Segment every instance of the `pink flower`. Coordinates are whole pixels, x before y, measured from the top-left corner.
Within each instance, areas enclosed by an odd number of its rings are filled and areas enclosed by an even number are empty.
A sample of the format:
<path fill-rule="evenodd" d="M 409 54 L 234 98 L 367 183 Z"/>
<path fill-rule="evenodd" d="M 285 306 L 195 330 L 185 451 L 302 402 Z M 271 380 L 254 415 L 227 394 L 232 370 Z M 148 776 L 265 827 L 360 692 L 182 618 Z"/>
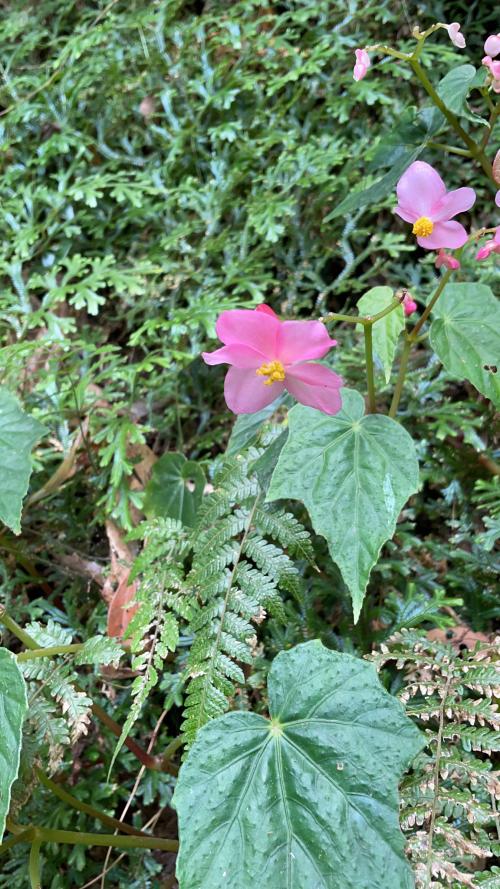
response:
<path fill-rule="evenodd" d="M 476 255 L 476 260 L 480 261 L 488 258 L 491 253 L 500 253 L 500 227 L 498 227 L 493 238 L 488 241 L 481 247 Z"/>
<path fill-rule="evenodd" d="M 490 35 L 485 42 L 484 46 L 484 50 L 487 56 L 496 57 L 500 52 L 500 33 L 495 35 Z"/>
<path fill-rule="evenodd" d="M 417 304 L 413 299 L 410 293 L 407 292 L 404 298 L 402 303 L 405 316 L 409 316 L 418 309 Z"/>
<path fill-rule="evenodd" d="M 337 414 L 341 407 L 340 387 L 344 384 L 342 379 L 330 369 L 320 364 L 309 363 L 310 359 L 323 358 L 336 341 L 331 339 L 325 326 L 320 321 L 281 321 L 271 308 L 264 304 L 253 310 L 239 309 L 224 311 L 217 320 L 216 331 L 224 346 L 213 352 L 203 353 L 202 357 L 208 365 L 224 363 L 232 365 L 226 374 L 224 390 L 227 406 L 237 415 L 257 412 L 275 400 L 285 389 L 299 402 L 331 415 Z"/>
<path fill-rule="evenodd" d="M 443 266 L 448 269 L 455 270 L 460 268 L 460 262 L 442 249 L 440 249 L 436 258 L 435 263 L 435 267 L 439 268 Z"/>
<path fill-rule="evenodd" d="M 368 69 L 371 65 L 370 57 L 365 49 L 355 49 L 356 62 L 353 71 L 353 77 L 355 81 L 359 81 L 365 77 Z"/>
<path fill-rule="evenodd" d="M 485 56 L 482 60 L 482 64 L 486 66 L 489 70 L 492 77 L 492 81 L 491 85 L 495 93 L 500 93 L 500 61 L 495 61 L 489 56 Z"/>
<path fill-rule="evenodd" d="M 463 48 L 467 45 L 464 37 L 460 30 L 461 26 L 457 21 L 449 25 L 444 25 L 453 44 L 459 48 Z"/>
<path fill-rule="evenodd" d="M 467 232 L 461 224 L 452 220 L 455 215 L 471 208 L 477 196 L 472 188 L 464 187 L 448 192 L 443 181 L 435 169 L 426 162 L 416 161 L 404 172 L 397 185 L 398 206 L 394 210 L 404 221 L 413 223 L 413 232 L 417 237 L 418 244 L 422 247 L 433 250 L 445 247 L 455 249 L 464 245 L 468 237 Z"/>

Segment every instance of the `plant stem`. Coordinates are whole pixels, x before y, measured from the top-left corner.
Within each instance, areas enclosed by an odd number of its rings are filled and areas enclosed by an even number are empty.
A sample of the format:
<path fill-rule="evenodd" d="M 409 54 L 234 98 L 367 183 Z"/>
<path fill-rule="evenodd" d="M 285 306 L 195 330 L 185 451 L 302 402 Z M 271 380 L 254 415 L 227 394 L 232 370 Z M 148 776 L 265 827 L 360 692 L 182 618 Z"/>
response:
<path fill-rule="evenodd" d="M 448 109 L 432 84 L 417 58 L 414 57 L 410 59 L 410 65 L 416 76 L 429 96 L 437 107 L 445 117 L 451 126 L 460 137 L 467 147 L 472 155 L 481 165 L 489 180 L 496 186 L 491 165 L 484 152 L 475 142 L 463 128 L 454 113 Z"/>
<path fill-rule="evenodd" d="M 372 331 L 373 325 L 371 324 L 364 325 L 365 354 L 368 395 L 368 413 L 376 413 L 375 388 L 373 354 L 373 342 Z"/>
<path fill-rule="evenodd" d="M 360 317 L 356 317 L 349 315 L 345 314 L 333 313 L 328 313 L 327 315 L 320 318 L 319 320 L 323 323 L 328 323 L 332 321 L 346 322 L 354 324 L 363 323 L 363 321 Z"/>
<path fill-rule="evenodd" d="M 373 324 L 384 317 L 389 314 L 397 308 L 401 306 L 402 302 L 396 297 L 387 307 L 379 312 L 372 316 L 368 316 L 364 317 L 363 322 L 365 324 Z"/>
<path fill-rule="evenodd" d="M 179 841 L 155 837 L 133 836 L 119 836 L 112 834 L 101 834 L 43 828 L 36 828 L 42 842 L 53 842 L 74 845 L 99 846 L 127 849 L 149 849 L 167 851 L 177 851 L 179 847 Z"/>
<path fill-rule="evenodd" d="M 125 823 L 103 813 L 76 798 L 47 776 L 39 768 L 35 768 L 36 775 L 40 782 L 56 796 L 73 808 L 95 818 L 105 825 L 111 828 L 133 836 L 141 836 L 145 837 L 148 835 L 141 831 L 132 827 Z"/>
<path fill-rule="evenodd" d="M 17 659 L 19 662 L 23 662 L 31 660 L 35 658 L 50 657 L 78 652 L 84 647 L 83 643 L 72 643 L 72 644 L 43 648 L 31 649 L 17 655 Z"/>
<path fill-rule="evenodd" d="M 440 149 L 444 151 L 466 157 L 471 157 L 471 151 L 468 149 L 462 149 L 451 146 L 447 144 L 429 140 L 426 144 L 430 147 Z"/>
<path fill-rule="evenodd" d="M 364 326 L 370 326 L 393 311 L 401 305 L 400 299 L 394 299 L 388 306 L 373 316 L 359 316 L 357 317 L 345 314 L 329 313 L 321 318 L 319 320 L 325 323 L 332 321 L 342 321 L 355 324 L 361 324 Z"/>
<path fill-rule="evenodd" d="M 418 341 L 420 331 L 423 325 L 426 321 L 448 282 L 453 272 L 453 269 L 448 269 L 439 282 L 432 297 L 414 328 L 406 337 L 406 341 L 403 349 L 398 376 L 389 412 L 390 418 L 395 418 L 399 404 L 403 389 L 408 365 L 409 358 L 412 346 Z"/>
<path fill-rule="evenodd" d="M 38 649 L 38 643 L 15 622 L 7 613 L 4 606 L 0 606 L 0 623 L 4 625 L 7 629 L 23 643 L 26 648 L 31 649 Z"/>
<path fill-rule="evenodd" d="M 120 836 L 113 834 L 103 834 L 61 830 L 29 826 L 20 833 L 0 845 L 0 856 L 16 843 L 23 842 L 41 843 L 50 842 L 78 845 L 112 847 L 126 849 L 149 849 L 176 852 L 179 847 L 178 841 L 164 838 L 145 836 Z"/>
<path fill-rule="evenodd" d="M 409 357 L 413 343 L 413 342 L 408 336 L 404 345 L 400 363 L 399 371 L 397 380 L 389 412 L 389 417 L 395 418 L 404 386 Z"/>
<path fill-rule="evenodd" d="M 33 834 L 33 828 L 29 827 L 29 828 L 22 830 L 3 842 L 0 846 L 0 856 L 4 854 L 12 848 L 19 843 L 23 842 L 27 842 L 31 841 Z"/>
<path fill-rule="evenodd" d="M 415 341 L 423 325 L 426 321 L 440 296 L 447 284 L 453 272 L 453 269 L 448 269 L 441 279 L 433 296 L 426 307 L 419 320 L 411 332 L 409 336 L 412 341 Z"/>
<path fill-rule="evenodd" d="M 28 869 L 31 887 L 31 889 L 41 889 L 41 873 L 40 858 L 41 840 L 36 838 L 32 841 L 29 858 L 29 865 Z M 39 835 L 37 828 L 35 831 L 35 836 Z"/>
<path fill-rule="evenodd" d="M 183 736 L 178 736 L 169 743 L 165 749 L 161 757 L 161 770 L 164 771 L 166 765 L 178 749 L 184 744 L 184 740 Z"/>

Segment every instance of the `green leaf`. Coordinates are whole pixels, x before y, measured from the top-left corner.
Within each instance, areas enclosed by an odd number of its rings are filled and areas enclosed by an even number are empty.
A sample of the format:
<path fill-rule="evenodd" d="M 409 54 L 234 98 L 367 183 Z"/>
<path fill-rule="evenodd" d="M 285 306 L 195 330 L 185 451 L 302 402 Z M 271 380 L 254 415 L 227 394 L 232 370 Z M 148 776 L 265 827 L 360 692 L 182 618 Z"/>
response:
<path fill-rule="evenodd" d="M 269 419 L 281 404 L 283 400 L 282 395 L 272 403 L 256 413 L 239 416 L 234 424 L 228 443 L 226 451 L 227 456 L 232 456 L 237 454 L 246 449 L 250 444 L 255 442 L 263 424 Z"/>
<path fill-rule="evenodd" d="M 404 314 L 402 305 L 375 323 L 373 327 L 373 344 L 376 361 L 383 369 L 386 382 L 389 382 L 397 344 L 401 332 L 404 328 Z M 356 305 L 361 316 L 367 316 L 374 315 L 389 306 L 393 299 L 393 291 L 388 287 L 379 286 L 373 288 L 363 295 Z"/>
<path fill-rule="evenodd" d="M 423 152 L 428 142 L 439 129 L 442 116 L 436 109 L 427 108 L 415 114 L 415 109 L 410 108 L 401 116 L 394 130 L 383 135 L 380 146 L 368 167 L 369 171 L 383 167 L 392 167 L 387 173 L 370 185 L 352 192 L 325 218 L 325 222 L 368 205 L 385 200 L 402 174 Z"/>
<path fill-rule="evenodd" d="M 181 843 L 176 870 L 181 889 L 348 889 L 412 889 L 414 884 L 398 822 L 398 778 L 423 745 L 423 737 L 405 715 L 401 704 L 382 688 L 373 665 L 351 656 L 328 650 L 317 640 L 278 654 L 271 667 L 268 683 L 270 721 L 255 713 L 232 712 L 202 727 L 179 776 L 173 800 L 179 817 Z"/>
<path fill-rule="evenodd" d="M 471 89 L 480 86 L 484 82 L 485 74 L 482 70 L 477 71 L 473 65 L 465 64 L 450 70 L 438 84 L 437 91 L 447 108 L 455 114 L 478 123 L 487 124 L 486 120 L 477 115 L 472 113 L 468 107 L 466 100 Z"/>
<path fill-rule="evenodd" d="M 24 413 L 15 397 L 5 389 L 0 389 L 0 465 L 2 469 L 2 481 L 0 493 L 0 521 L 4 522 L 14 533 L 19 534 L 21 529 L 20 525 L 22 502 L 27 492 L 32 468 L 31 459 L 31 449 L 44 432 L 44 427 L 36 420 Z"/>
<path fill-rule="evenodd" d="M 180 453 L 166 453 L 154 465 L 151 478 L 145 489 L 144 512 L 148 517 L 163 518 L 167 517 L 177 519 L 187 526 L 194 526 L 196 513 L 201 501 L 205 484 L 205 475 L 201 467 L 195 461 L 189 461 Z"/>
<path fill-rule="evenodd" d="M 332 558 L 338 565 L 352 596 L 354 617 L 358 619 L 371 569 L 377 560 L 382 546 L 393 534 L 400 511 L 408 498 L 418 488 L 418 465 L 413 441 L 400 424 L 386 416 L 372 414 L 364 416 L 364 399 L 354 390 L 342 389 L 343 408 L 332 418 L 311 408 L 298 405 L 289 412 L 290 432 L 271 482 L 267 500 L 290 498 L 301 500 L 308 510 L 315 531 L 326 538 Z"/>
<path fill-rule="evenodd" d="M 80 665 L 86 664 L 103 665 L 107 665 L 111 664 L 117 667 L 124 652 L 122 646 L 114 639 L 102 636 L 96 636 L 87 639 L 83 645 L 82 649 L 75 654 L 75 664 Z"/>
<path fill-rule="evenodd" d="M 450 284 L 444 290 L 434 309 L 430 333 L 430 343 L 448 372 L 460 380 L 467 379 L 496 406 L 500 406 L 500 306 L 489 287 L 481 284 L 467 283 Z"/>
<path fill-rule="evenodd" d="M 338 216 L 347 214 L 362 207 L 385 200 L 402 174 L 421 154 L 426 145 L 422 145 L 412 150 L 402 149 L 398 159 L 386 174 L 368 187 L 359 189 L 348 195 L 323 221 L 328 222 Z"/>
<path fill-rule="evenodd" d="M 25 683 L 14 656 L 4 648 L 0 648 L 0 843 L 5 829 L 5 823 L 10 804 L 11 787 L 17 776 L 19 767 L 22 738 L 22 724 L 28 708 Z"/>

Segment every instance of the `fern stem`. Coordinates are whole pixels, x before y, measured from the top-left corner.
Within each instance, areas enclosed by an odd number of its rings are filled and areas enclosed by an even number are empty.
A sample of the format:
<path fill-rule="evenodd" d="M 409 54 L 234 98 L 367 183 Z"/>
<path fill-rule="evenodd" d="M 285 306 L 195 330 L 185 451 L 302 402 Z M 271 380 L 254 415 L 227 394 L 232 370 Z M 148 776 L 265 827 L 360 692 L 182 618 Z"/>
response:
<path fill-rule="evenodd" d="M 91 806 L 79 800 L 43 773 L 41 769 L 35 768 L 36 775 L 40 782 L 57 797 L 75 809 L 95 818 L 105 825 L 111 828 L 133 836 L 140 836 L 147 837 L 147 834 L 97 810 Z"/>
<path fill-rule="evenodd" d="M 440 765 L 444 722 L 444 718 L 448 695 L 453 676 L 453 670 L 450 664 L 450 671 L 448 674 L 442 700 L 439 710 L 439 724 L 437 737 L 436 758 L 433 776 L 433 797 L 427 849 L 426 889 L 430 889 L 432 881 L 432 850 L 433 840 L 437 810 L 437 802 L 439 786 L 440 772 Z"/>
<path fill-rule="evenodd" d="M 28 870 L 29 874 L 31 889 L 41 889 L 41 864 L 40 859 L 41 839 L 35 838 L 31 845 Z M 38 829 L 35 829 L 35 837 L 38 837 Z"/>

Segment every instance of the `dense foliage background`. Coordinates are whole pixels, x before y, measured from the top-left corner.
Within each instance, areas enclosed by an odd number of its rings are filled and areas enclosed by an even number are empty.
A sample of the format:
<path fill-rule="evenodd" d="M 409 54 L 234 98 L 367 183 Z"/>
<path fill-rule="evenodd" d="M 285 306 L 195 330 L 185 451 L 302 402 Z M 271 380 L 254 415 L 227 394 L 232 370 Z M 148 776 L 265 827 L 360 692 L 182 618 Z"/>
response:
<path fill-rule="evenodd" d="M 495 31 L 494 9 L 485 3 L 409 3 L 325 0 L 157 2 L 2 2 L 0 110 L 0 270 L 1 380 L 49 430 L 38 449 L 30 492 L 38 492 L 25 511 L 21 539 L 4 530 L 0 537 L 1 598 L 17 621 L 52 620 L 81 638 L 106 629 L 109 597 L 129 578 L 123 564 L 141 547 L 141 532 L 124 541 L 143 516 L 143 488 L 155 459 L 168 451 L 181 451 L 211 478 L 214 459 L 225 450 L 233 425 L 222 398 L 222 373 L 204 367 L 199 352 L 214 345 L 214 321 L 221 310 L 267 302 L 288 317 L 301 318 L 350 309 L 369 287 L 387 283 L 423 295 L 434 270 L 430 259 L 421 259 L 392 213 L 392 188 L 375 205 L 325 220 L 358 183 L 392 163 L 404 118 L 423 102 L 418 90 L 387 58 L 356 86 L 352 80 L 353 48 L 370 43 L 408 40 L 412 25 L 459 19 L 468 41 L 465 54 L 480 60 L 485 35 Z M 303 597 L 288 596 L 285 624 L 271 619 L 262 630 L 248 688 L 237 695 L 233 706 L 262 708 L 266 674 L 274 654 L 301 641 L 319 637 L 331 648 L 365 654 L 397 629 L 418 625 L 471 648 L 476 637 L 488 641 L 499 613 L 494 545 L 499 525 L 498 467 L 492 462 L 496 445 L 492 406 L 470 386 L 452 381 L 423 344 L 417 353 L 403 402 L 406 425 L 418 442 L 423 486 L 403 513 L 396 536 L 373 573 L 360 622 L 353 627 L 350 600 L 320 538 L 316 540 L 317 570 L 306 568 Z M 171 774 L 147 770 L 136 784 L 136 759 L 123 747 L 107 782 L 107 774 L 116 739 L 95 721 L 63 758 L 62 773 L 78 798 L 119 814 L 132 793 L 133 822 L 141 825 L 160 812 L 157 830 L 175 837 Z M 160 753 L 180 729 L 183 658 L 182 654 L 172 657 L 134 730 L 142 745 Z M 72 847 L 64 858 L 56 845 L 45 848 L 45 881 L 51 888 L 89 885 L 103 871 L 105 850 Z M 173 887 L 174 855 L 136 852 L 117 862 L 106 878 L 106 887 Z M 122 724 L 129 712 L 131 671 L 123 666 L 80 674 L 80 683 Z M 88 822 L 38 786 L 28 804 L 29 817 L 55 827 L 83 828 Z M 335 369 L 362 387 L 363 358 L 353 330 L 338 327 Z M 0 887 L 26 886 L 26 855 L 21 845 L 2 864 Z M 443 38 L 432 45 L 427 59 L 435 75 L 444 74 L 458 51 Z M 446 157 L 447 184 L 461 184 L 461 157 Z M 485 283 L 494 283 L 492 263 L 473 271 Z M 468 184 L 476 186 L 479 214 L 485 186 L 468 171 Z M 64 457 L 63 476 L 44 488 Z M 444 162 L 430 144 L 424 157 Z"/>

